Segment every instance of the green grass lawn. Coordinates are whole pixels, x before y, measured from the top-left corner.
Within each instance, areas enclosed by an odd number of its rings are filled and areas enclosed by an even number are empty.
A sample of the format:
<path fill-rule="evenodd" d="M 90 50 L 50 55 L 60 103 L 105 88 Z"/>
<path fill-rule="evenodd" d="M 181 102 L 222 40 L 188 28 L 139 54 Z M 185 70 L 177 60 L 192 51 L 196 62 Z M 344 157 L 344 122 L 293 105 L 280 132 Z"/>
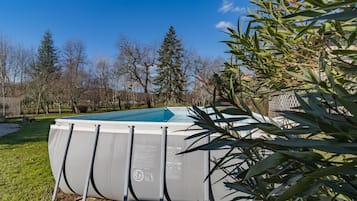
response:
<path fill-rule="evenodd" d="M 54 185 L 54 179 L 51 172 L 48 153 L 48 135 L 50 124 L 54 123 L 54 119 L 60 117 L 59 115 L 35 116 L 36 121 L 22 124 L 22 128 L 18 132 L 1 137 L 0 138 L 0 201 L 44 201 L 51 200 L 52 193 Z M 20 123 L 21 121 L 14 119 L 9 122 Z M 73 115 L 67 112 L 64 116 Z M 68 200 L 67 198 L 63 198 L 63 200 Z"/>
<path fill-rule="evenodd" d="M 37 117 L 35 122 L 24 124 L 21 130 L 15 133 L 6 136 L 0 137 L 0 201 L 19 201 L 21 200 L 28 201 L 50 200 L 54 184 L 54 180 L 50 168 L 47 143 L 49 127 L 57 116 L 49 116 L 45 117 Z"/>

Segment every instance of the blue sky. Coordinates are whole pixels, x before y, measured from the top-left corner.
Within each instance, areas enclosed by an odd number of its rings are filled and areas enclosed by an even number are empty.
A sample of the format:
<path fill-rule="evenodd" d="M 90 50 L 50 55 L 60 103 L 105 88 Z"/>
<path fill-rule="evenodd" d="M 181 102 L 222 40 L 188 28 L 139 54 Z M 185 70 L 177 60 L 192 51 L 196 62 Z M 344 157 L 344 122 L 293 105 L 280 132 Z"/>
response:
<path fill-rule="evenodd" d="M 8 38 L 14 43 L 21 43 L 23 46 L 37 48 L 45 31 L 50 30 L 53 35 L 55 46 L 59 48 L 69 39 L 81 39 L 86 45 L 88 57 L 95 57 L 106 56 L 113 59 L 117 52 L 115 45 L 120 35 L 126 35 L 131 39 L 139 42 L 160 44 L 170 25 L 174 26 L 178 35 L 183 40 L 185 48 L 193 48 L 200 54 L 208 57 L 225 56 L 226 46 L 219 42 L 227 37 L 223 32 L 225 26 L 235 25 L 238 17 L 245 14 L 249 5 L 249 0 L 132 0 L 0 0 L 0 33 Z"/>

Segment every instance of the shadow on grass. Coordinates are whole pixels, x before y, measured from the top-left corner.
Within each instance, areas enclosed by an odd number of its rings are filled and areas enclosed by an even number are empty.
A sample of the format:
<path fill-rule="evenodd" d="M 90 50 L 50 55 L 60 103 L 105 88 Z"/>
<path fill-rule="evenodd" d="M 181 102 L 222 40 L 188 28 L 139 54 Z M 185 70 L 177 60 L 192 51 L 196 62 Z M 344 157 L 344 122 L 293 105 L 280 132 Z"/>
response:
<path fill-rule="evenodd" d="M 20 130 L 14 133 L 10 134 L 0 137 L 0 144 L 10 144 L 8 145 L 21 144 L 31 142 L 39 142 L 43 141 L 47 142 L 48 140 L 48 136 L 49 128 L 52 123 L 54 123 L 54 119 L 52 118 L 48 118 L 50 119 L 39 119 L 31 123 L 23 123 L 22 124 L 20 120 L 16 121 L 13 121 L 13 123 L 19 123 L 22 127 Z"/>

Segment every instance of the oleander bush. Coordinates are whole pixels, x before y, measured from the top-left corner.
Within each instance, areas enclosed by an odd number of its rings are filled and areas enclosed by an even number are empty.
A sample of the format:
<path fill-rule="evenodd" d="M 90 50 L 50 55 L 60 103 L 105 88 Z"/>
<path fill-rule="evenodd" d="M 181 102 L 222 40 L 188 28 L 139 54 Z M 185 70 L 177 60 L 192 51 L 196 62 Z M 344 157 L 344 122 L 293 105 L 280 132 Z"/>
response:
<path fill-rule="evenodd" d="M 255 12 L 251 11 L 244 31 L 242 23 L 238 23 L 237 29 L 228 29 L 230 40 L 225 41 L 232 57 L 226 64 L 224 72 L 215 79 L 218 96 L 211 106 L 211 113 L 197 107 L 192 108 L 192 116 L 195 120 L 195 125 L 200 126 L 203 130 L 188 138 L 197 140 L 186 152 L 201 150 L 210 151 L 224 150 L 226 154 L 222 157 L 214 160 L 215 165 L 212 169 L 211 174 L 218 170 L 225 170 L 225 186 L 235 192 L 242 192 L 234 199 L 275 200 L 355 200 L 357 196 L 357 44 L 357 0 L 307 0 L 303 1 L 281 0 L 254 0 Z M 276 92 L 293 92 L 300 105 L 288 111 L 279 111 L 281 118 L 273 119 L 259 114 L 259 108 L 248 107 L 245 100 L 248 96 L 253 100 L 265 98 Z M 207 136 L 211 136 L 211 141 L 202 145 L 195 144 L 202 140 L 207 141 Z M 250 124 L 240 124 L 236 122 L 251 118 Z M 250 76 L 241 67 L 248 68 Z"/>

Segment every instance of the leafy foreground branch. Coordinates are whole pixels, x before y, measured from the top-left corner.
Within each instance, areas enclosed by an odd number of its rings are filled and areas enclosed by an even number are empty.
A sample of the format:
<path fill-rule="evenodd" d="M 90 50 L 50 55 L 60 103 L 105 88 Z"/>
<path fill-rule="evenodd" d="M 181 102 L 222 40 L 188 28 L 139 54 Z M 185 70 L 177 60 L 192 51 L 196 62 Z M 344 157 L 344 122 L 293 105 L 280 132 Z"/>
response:
<path fill-rule="evenodd" d="M 236 62 L 228 61 L 225 73 L 230 71 L 228 79 L 221 76 L 220 92 L 221 102 L 216 103 L 208 109 L 192 108 L 192 115 L 196 125 L 201 127 L 202 131 L 190 137 L 196 140 L 186 152 L 201 150 L 221 151 L 226 154 L 216 159 L 211 174 L 218 170 L 225 172 L 225 185 L 235 193 L 235 200 L 243 199 L 266 200 L 353 200 L 357 198 L 357 76 L 357 63 L 356 38 L 357 32 L 356 1 L 309 1 L 301 2 L 270 0 L 272 1 L 253 1 L 258 7 L 257 15 L 251 15 L 252 19 L 244 35 L 242 31 L 228 30 L 233 41 L 226 41 Z M 253 70 L 257 78 L 255 84 L 260 85 L 259 89 L 270 92 L 285 90 L 294 91 L 300 106 L 289 111 L 280 111 L 281 117 L 272 119 L 253 112 L 241 97 L 254 97 L 248 83 L 242 79 L 241 65 Z M 286 85 L 285 75 L 290 76 L 293 82 Z M 207 141 L 209 135 L 211 141 L 202 145 L 195 144 L 203 140 Z M 314 49 L 311 44 L 307 44 L 306 39 L 314 39 Z M 306 60 L 309 51 L 313 52 L 311 60 Z M 272 77 L 262 77 L 270 72 Z M 274 81 L 276 85 L 268 85 Z"/>

